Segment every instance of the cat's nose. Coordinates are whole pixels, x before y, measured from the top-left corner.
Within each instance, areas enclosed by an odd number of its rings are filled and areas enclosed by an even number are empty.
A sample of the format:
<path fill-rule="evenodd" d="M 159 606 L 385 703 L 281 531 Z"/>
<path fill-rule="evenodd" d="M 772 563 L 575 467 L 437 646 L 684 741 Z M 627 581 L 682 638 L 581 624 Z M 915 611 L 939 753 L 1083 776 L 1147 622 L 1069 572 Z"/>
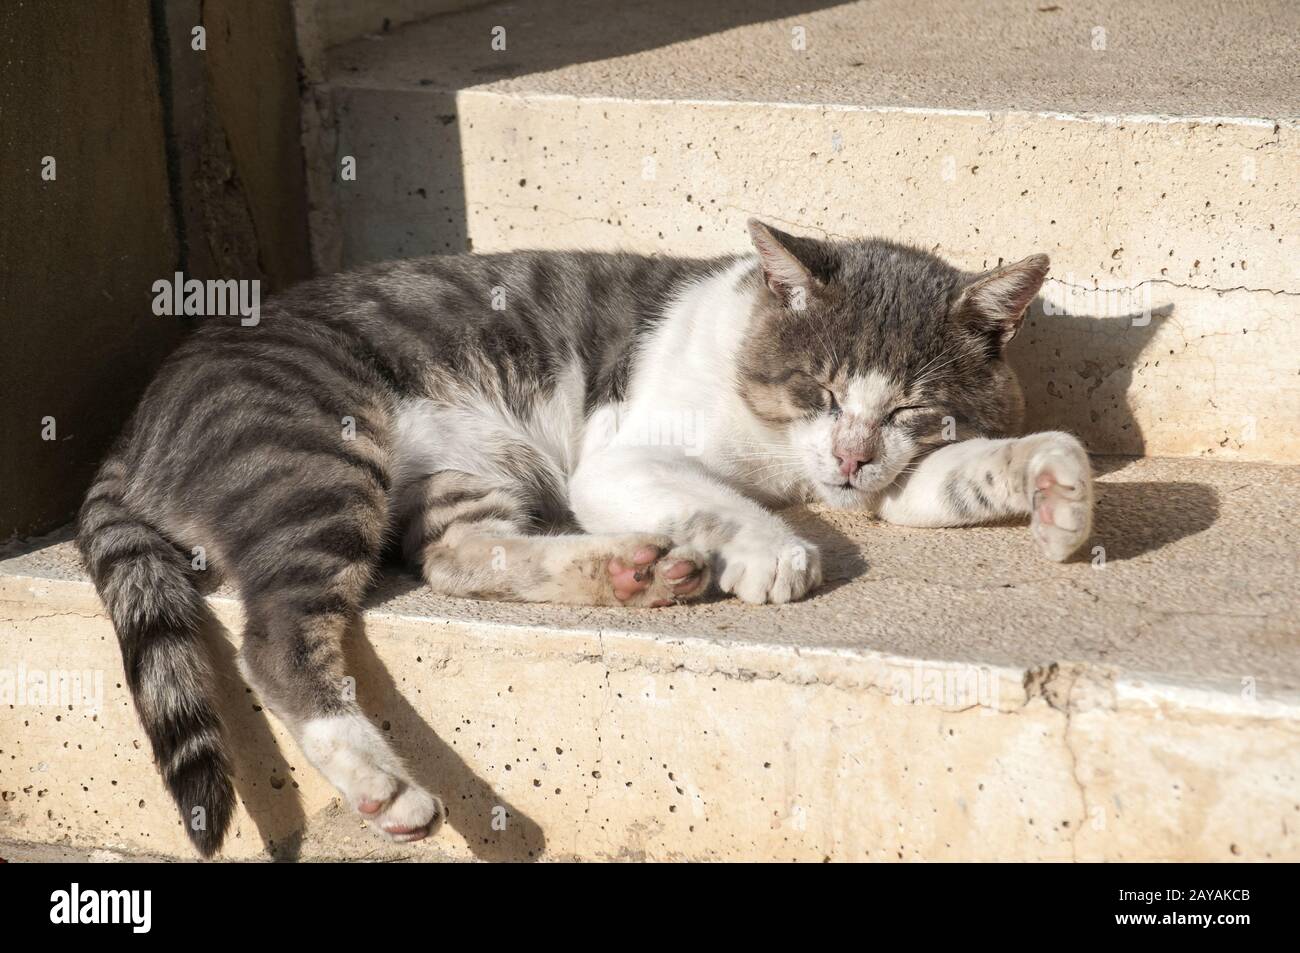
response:
<path fill-rule="evenodd" d="M 862 451 L 837 451 L 834 454 L 839 464 L 839 473 L 846 478 L 850 478 L 864 465 L 871 462 L 871 457 Z"/>

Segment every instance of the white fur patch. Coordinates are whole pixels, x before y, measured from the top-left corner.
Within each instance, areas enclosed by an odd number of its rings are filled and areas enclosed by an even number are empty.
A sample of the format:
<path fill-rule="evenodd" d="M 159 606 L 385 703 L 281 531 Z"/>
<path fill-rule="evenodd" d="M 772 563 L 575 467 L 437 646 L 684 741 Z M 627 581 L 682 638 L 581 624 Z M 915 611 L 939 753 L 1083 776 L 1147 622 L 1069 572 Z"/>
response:
<path fill-rule="evenodd" d="M 889 377 L 877 371 L 869 371 L 864 375 L 853 376 L 848 382 L 841 405 L 844 412 L 861 418 L 872 423 L 877 423 L 890 411 L 899 391 L 898 385 Z"/>
<path fill-rule="evenodd" d="M 445 814 L 440 800 L 413 783 L 399 759 L 376 728 L 361 715 L 339 715 L 308 720 L 298 728 L 298 741 L 306 757 L 339 791 L 354 810 L 363 805 L 378 804 L 380 809 L 365 815 L 371 823 L 392 838 L 401 841 L 412 840 L 431 832 L 430 827 Z"/>
<path fill-rule="evenodd" d="M 398 406 L 395 429 L 396 485 L 399 489 L 422 477 L 448 468 L 489 478 L 506 478 L 491 450 L 513 442 L 523 442 L 546 455 L 564 475 L 571 472 L 576 463 L 583 429 L 584 381 L 579 365 L 570 365 L 549 396 L 527 419 L 512 413 L 489 396 L 468 391 L 453 405 L 422 398 L 404 400 Z"/>

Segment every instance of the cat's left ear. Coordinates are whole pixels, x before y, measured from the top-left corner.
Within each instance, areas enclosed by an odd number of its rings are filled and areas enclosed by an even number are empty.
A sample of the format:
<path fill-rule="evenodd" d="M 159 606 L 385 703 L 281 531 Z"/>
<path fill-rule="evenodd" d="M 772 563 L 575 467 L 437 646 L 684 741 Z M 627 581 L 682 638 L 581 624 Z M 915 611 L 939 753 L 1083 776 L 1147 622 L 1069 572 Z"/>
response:
<path fill-rule="evenodd" d="M 801 311 L 809 298 L 821 288 L 821 282 L 814 274 L 811 266 L 815 265 L 818 252 L 814 240 L 790 235 L 753 218 L 748 221 L 748 230 L 759 257 L 764 279 L 768 289 L 788 307 Z"/>
<path fill-rule="evenodd" d="M 1012 340 L 1019 331 L 1027 308 L 1039 291 L 1050 267 L 1048 255 L 1036 254 L 978 277 L 963 289 L 953 309 L 953 313 L 957 321 L 973 330 L 992 335 L 1000 347 L 1004 346 Z"/>

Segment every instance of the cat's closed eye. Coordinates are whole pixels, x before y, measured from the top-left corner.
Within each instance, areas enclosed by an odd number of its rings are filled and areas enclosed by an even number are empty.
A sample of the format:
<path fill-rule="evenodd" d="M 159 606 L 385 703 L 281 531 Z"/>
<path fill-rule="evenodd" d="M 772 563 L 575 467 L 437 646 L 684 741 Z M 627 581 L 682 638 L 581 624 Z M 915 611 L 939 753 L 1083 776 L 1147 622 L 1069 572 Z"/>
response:
<path fill-rule="evenodd" d="M 932 409 L 927 405 L 917 404 L 897 407 L 891 410 L 885 419 L 885 423 L 893 423 L 903 419 L 907 419 L 909 415 L 913 416 L 918 412 L 928 411 Z"/>

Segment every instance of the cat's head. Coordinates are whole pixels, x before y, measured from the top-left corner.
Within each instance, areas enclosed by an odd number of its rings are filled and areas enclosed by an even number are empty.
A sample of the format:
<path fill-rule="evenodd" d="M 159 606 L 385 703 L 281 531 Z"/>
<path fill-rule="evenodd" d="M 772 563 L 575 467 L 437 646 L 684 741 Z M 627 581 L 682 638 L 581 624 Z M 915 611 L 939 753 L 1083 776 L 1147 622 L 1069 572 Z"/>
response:
<path fill-rule="evenodd" d="M 923 453 L 954 439 L 1015 434 L 1023 419 L 1023 394 L 1003 355 L 1047 273 L 1050 260 L 1041 253 L 981 274 L 968 274 L 923 251 L 881 240 L 823 241 L 790 235 L 752 219 L 749 227 L 761 265 L 748 279 L 755 304 L 738 365 L 739 392 L 751 411 L 770 426 L 784 432 L 793 461 L 823 501 L 838 506 L 856 506 L 884 488 Z"/>

